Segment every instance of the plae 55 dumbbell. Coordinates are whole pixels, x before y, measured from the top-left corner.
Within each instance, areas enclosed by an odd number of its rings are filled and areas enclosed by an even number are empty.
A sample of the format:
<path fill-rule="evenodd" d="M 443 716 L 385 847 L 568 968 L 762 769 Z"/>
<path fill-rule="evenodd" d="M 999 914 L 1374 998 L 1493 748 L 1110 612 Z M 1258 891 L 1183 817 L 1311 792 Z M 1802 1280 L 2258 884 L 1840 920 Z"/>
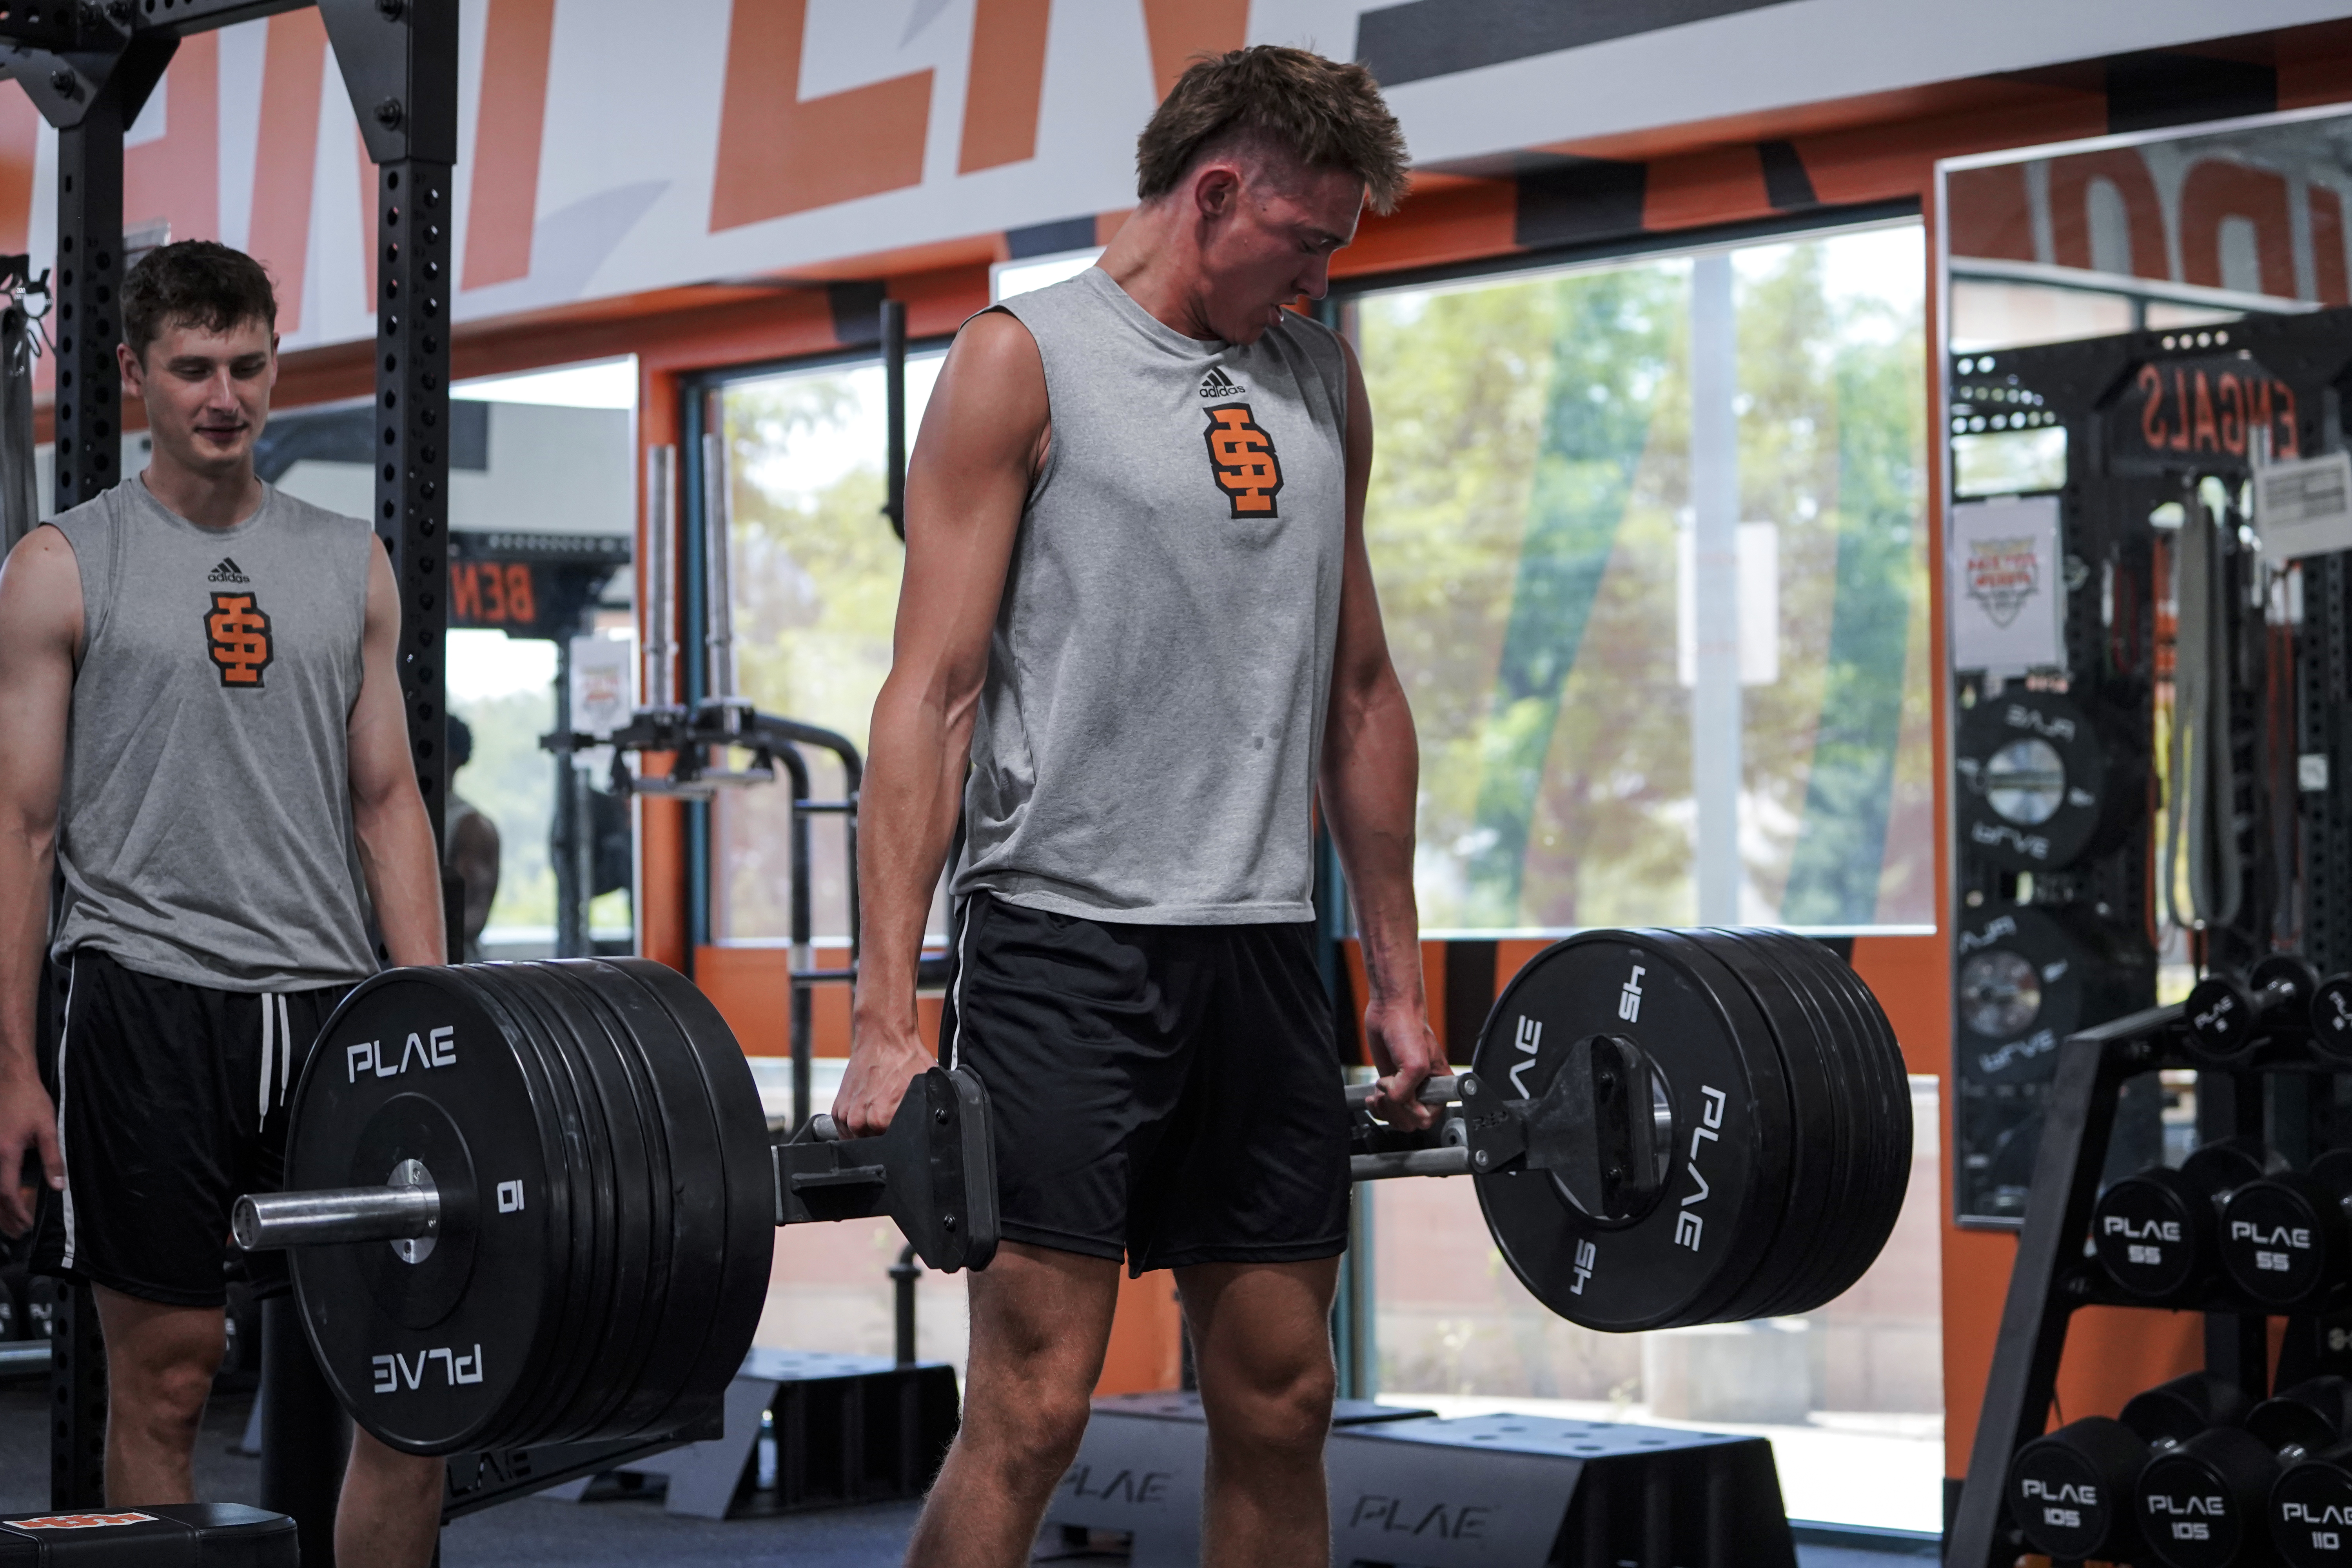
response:
<path fill-rule="evenodd" d="M 2225 1272 L 2234 1286 L 2267 1307 L 2284 1309 L 2308 1305 L 2321 1299 L 2344 1278 L 2352 1258 L 2352 1151 L 2334 1150 L 2316 1158 L 2308 1172 L 2278 1171 L 2229 1192 L 2220 1210 L 2219 1251 Z"/>
<path fill-rule="evenodd" d="M 2235 1190 L 2286 1168 L 2284 1161 L 2254 1140 L 2232 1139 L 2210 1142 L 2192 1151 L 2178 1170 L 2157 1165 L 2112 1184 L 2095 1204 L 2092 1223 L 2092 1244 L 2103 1269 L 2118 1287 L 2137 1297 L 2152 1301 L 2172 1300 L 2192 1291 L 2220 1263 L 2221 1202 Z"/>

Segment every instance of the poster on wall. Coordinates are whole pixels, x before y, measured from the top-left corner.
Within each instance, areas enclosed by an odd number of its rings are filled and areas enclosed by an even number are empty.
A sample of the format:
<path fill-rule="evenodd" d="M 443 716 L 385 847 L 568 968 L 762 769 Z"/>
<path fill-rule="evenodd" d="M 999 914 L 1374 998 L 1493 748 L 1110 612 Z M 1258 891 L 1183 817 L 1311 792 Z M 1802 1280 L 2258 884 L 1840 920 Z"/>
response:
<path fill-rule="evenodd" d="M 2063 667 L 2064 574 L 2057 497 L 2034 495 L 1959 503 L 1951 507 L 1948 548 L 1949 614 L 1954 668 L 2015 676 L 2033 668 Z"/>

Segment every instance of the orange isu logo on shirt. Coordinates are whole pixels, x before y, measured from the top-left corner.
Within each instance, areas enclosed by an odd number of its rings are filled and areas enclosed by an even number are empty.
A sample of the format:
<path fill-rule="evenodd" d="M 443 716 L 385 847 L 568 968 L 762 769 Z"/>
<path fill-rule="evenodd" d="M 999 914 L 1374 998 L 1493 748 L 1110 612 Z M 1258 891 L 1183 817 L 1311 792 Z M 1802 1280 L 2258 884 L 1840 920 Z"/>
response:
<path fill-rule="evenodd" d="M 249 593 L 215 593 L 205 620 L 209 653 L 225 688 L 260 688 L 263 684 L 262 673 L 275 655 L 269 616 L 257 608 L 255 595 Z"/>
<path fill-rule="evenodd" d="M 1230 403 L 1208 408 L 1205 436 L 1215 482 L 1230 500 L 1233 519 L 1278 517 L 1276 499 L 1283 482 L 1274 443 L 1269 434 L 1255 422 L 1251 407 L 1246 403 Z"/>

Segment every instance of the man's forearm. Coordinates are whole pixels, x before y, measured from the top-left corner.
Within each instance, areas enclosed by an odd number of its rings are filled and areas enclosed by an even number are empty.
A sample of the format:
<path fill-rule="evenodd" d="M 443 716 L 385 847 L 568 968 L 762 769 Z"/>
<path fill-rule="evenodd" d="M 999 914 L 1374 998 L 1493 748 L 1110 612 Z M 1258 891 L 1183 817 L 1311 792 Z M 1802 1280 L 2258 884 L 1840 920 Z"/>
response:
<path fill-rule="evenodd" d="M 859 804 L 860 947 L 855 1007 L 861 1021 L 889 1027 L 912 1027 L 916 976 L 924 924 L 954 831 L 971 737 L 970 711 L 953 719 L 944 706 L 919 694 L 887 689 L 877 703 L 870 740 L 869 769 Z"/>
<path fill-rule="evenodd" d="M 1417 740 L 1402 690 L 1391 676 L 1374 684 L 1360 701 L 1339 707 L 1328 734 L 1319 793 L 1327 824 L 1339 851 L 1357 919 L 1371 1002 L 1417 1002 L 1423 996 L 1416 901 L 1412 880 L 1418 770 Z"/>
<path fill-rule="evenodd" d="M 391 963 L 396 966 L 436 965 L 447 962 L 447 942 L 437 859 L 429 820 L 420 798 L 405 791 L 382 802 L 354 801 L 354 823 L 363 876 Z"/>
<path fill-rule="evenodd" d="M 54 862 L 54 835 L 19 829 L 0 832 L 0 1075 L 37 1072 L 36 1047 L 39 975 L 47 936 L 48 905 Z"/>

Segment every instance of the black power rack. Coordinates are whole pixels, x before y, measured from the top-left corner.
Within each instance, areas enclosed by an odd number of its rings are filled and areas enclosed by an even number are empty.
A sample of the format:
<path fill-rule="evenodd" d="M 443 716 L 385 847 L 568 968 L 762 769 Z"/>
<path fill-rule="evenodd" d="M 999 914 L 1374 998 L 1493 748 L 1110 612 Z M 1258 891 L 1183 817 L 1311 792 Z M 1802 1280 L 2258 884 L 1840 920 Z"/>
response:
<path fill-rule="evenodd" d="M 2268 1079 L 2347 1074 L 2352 1061 L 2317 1047 L 2307 1026 L 2282 1028 L 2243 1067 L 2221 1069 L 2189 1053 L 2184 1004 L 2140 1012 L 2074 1036 L 2060 1049 L 2033 1174 L 2033 1201 L 2026 1215 L 1968 1468 L 1944 1558 L 1950 1568 L 2008 1568 L 2027 1547 L 2009 1515 L 2006 1482 L 2016 1450 L 2044 1434 L 2072 1314 L 2090 1305 L 2203 1312 L 2207 1369 L 2238 1384 L 2251 1403 L 2267 1394 L 2269 1319 L 2287 1320 L 2275 1382 L 2282 1388 L 2323 1373 L 2352 1373 L 2352 1280 L 2338 1280 L 2313 1308 L 2286 1313 L 2247 1297 L 2217 1270 L 2190 1298 L 2155 1303 L 2118 1289 L 2089 1254 L 2091 1224 L 2125 1084 L 2166 1068 L 2197 1069 L 2201 1097 L 2211 1097 L 2207 1127 L 2218 1136 L 2260 1136 Z"/>
<path fill-rule="evenodd" d="M 2240 974 L 2271 953 L 2297 952 L 2326 973 L 2352 970 L 2352 571 L 2346 554 L 2310 556 L 2285 580 L 2252 543 L 2249 487 L 2262 461 L 2314 457 L 2346 446 L 2346 389 L 2352 384 L 2352 310 L 2337 309 L 1951 356 L 1947 365 L 1953 503 L 2037 492 L 2057 504 L 2063 664 L 1997 681 L 1979 669 L 1957 669 L 1956 997 L 1954 1185 L 1958 1223 L 2006 1228 L 2025 1223 L 2039 1138 L 2062 1039 L 2155 1005 L 2162 886 L 2156 778 L 2160 771 L 2158 689 L 2176 680 L 2174 636 L 2163 623 L 2179 595 L 2185 512 L 2210 518 L 2216 626 L 2210 679 L 2223 694 L 2216 735 L 2228 798 L 2210 851 L 2240 868 L 2238 895 L 2191 934 L 2188 956 L 2201 972 Z M 2018 737 L 1983 721 L 2025 710 L 2082 730 L 2063 749 L 2068 802 L 2038 833 L 2081 809 L 2095 819 L 2041 858 L 2006 848 L 1978 754 Z M 2303 1074 L 2267 1083 L 2291 1159 L 2352 1139 L 2352 1120 Z M 2159 1156 L 2161 1089 L 2154 1078 L 2136 1078 L 2126 1093 L 2106 1174 L 2116 1179 Z M 2001 441 L 2019 450 L 2050 436 L 2063 438 L 2063 468 L 1986 474 L 1980 457 Z"/>
<path fill-rule="evenodd" d="M 2027 1549 L 2006 1499 L 2015 1454 L 2046 1430 L 2069 1324 L 2082 1307 L 2116 1306 L 2202 1313 L 2206 1369 L 2254 1400 L 2268 1393 L 2271 1319 L 2285 1319 L 2277 1384 L 2352 1369 L 2352 1281 L 2289 1310 L 2255 1300 L 2219 1271 L 2160 1302 L 2122 1289 L 2091 1254 L 2093 1215 L 2104 1184 L 2159 1162 L 2160 1072 L 2194 1072 L 2198 1141 L 2259 1140 L 2297 1170 L 2352 1142 L 2352 1058 L 2318 1044 L 2308 1018 L 2273 1018 L 2257 1050 L 2200 1057 L 2184 1005 L 2155 1006 L 2159 908 L 2168 900 L 2158 841 L 2158 700 L 2167 682 L 2184 703 L 2179 652 L 2186 639 L 2161 624 L 2180 595 L 2185 518 L 2201 525 L 2214 617 L 2204 650 L 2221 787 L 2210 840 L 2181 864 L 2209 877 L 2226 860 L 2238 892 L 2193 921 L 2186 956 L 2202 974 L 2237 979 L 2297 954 L 2325 973 L 2352 970 L 2352 574 L 2346 554 L 2309 556 L 2284 576 L 2260 552 L 2249 496 L 2262 464 L 2342 450 L 2352 378 L 2352 310 L 2336 309 L 1954 357 L 1948 367 L 1956 500 L 2039 489 L 2057 501 L 2063 571 L 2063 665 L 1999 682 L 1965 668 L 1954 676 L 1962 719 L 1995 701 L 2087 722 L 2105 784 L 2074 847 L 2035 865 L 2000 848 L 1996 808 L 1981 802 L 1975 819 L 1991 830 L 1958 845 L 1959 910 L 1956 1169 L 1960 1222 L 2018 1226 L 2018 1255 L 1946 1560 L 1957 1568 L 2005 1568 Z M 2008 437 L 2015 452 L 2063 429 L 2063 467 L 2021 484 L 1969 483 L 1967 445 Z M 2008 949 L 2022 978 L 2012 1041 L 1970 1016 L 1972 961 Z M 2095 778 L 2066 758 L 2069 786 Z M 1990 794 L 1964 770 L 1959 790 Z"/>

